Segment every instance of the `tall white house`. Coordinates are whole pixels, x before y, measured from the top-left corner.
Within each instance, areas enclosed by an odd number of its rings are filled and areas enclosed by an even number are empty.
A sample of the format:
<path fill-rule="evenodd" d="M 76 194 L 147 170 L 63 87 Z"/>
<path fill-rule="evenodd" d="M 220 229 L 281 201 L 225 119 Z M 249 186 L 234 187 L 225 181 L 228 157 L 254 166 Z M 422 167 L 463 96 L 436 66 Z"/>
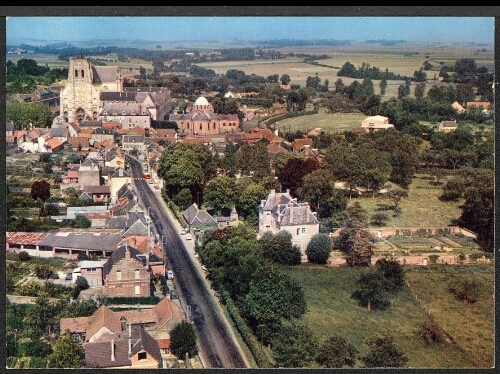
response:
<path fill-rule="evenodd" d="M 271 190 L 266 199 L 262 200 L 259 209 L 259 234 L 261 235 L 267 232 L 276 234 L 283 230 L 288 231 L 292 236 L 292 243 L 299 246 L 302 252 L 302 261 L 306 260 L 305 250 L 312 237 L 319 233 L 319 221 L 317 218 L 317 213 L 312 211 L 308 202 L 298 203 L 296 198 L 292 198 L 288 190 L 284 193 L 278 193 L 274 190 Z"/>

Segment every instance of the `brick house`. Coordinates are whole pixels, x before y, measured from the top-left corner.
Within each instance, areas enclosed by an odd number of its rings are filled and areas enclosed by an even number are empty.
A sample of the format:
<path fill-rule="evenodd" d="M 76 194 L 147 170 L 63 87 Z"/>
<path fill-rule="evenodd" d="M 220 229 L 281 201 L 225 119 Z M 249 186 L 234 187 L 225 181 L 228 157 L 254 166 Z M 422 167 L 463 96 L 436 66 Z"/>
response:
<path fill-rule="evenodd" d="M 296 198 L 292 198 L 288 190 L 284 193 L 278 193 L 274 190 L 271 190 L 266 199 L 262 200 L 259 209 L 259 234 L 261 235 L 267 232 L 276 234 L 284 230 L 288 231 L 292 236 L 292 243 L 299 246 L 302 252 L 302 256 L 303 262 L 306 258 L 305 251 L 309 242 L 313 236 L 319 233 L 319 221 L 317 218 L 316 212 L 312 212 L 308 202 L 298 203 Z"/>
<path fill-rule="evenodd" d="M 103 270 L 105 281 L 105 289 L 107 296 L 112 297 L 122 296 L 127 297 L 146 297 L 151 296 L 151 275 L 147 266 L 138 255 L 139 253 L 135 248 L 125 245 L 114 251 L 110 258 L 104 266 Z"/>

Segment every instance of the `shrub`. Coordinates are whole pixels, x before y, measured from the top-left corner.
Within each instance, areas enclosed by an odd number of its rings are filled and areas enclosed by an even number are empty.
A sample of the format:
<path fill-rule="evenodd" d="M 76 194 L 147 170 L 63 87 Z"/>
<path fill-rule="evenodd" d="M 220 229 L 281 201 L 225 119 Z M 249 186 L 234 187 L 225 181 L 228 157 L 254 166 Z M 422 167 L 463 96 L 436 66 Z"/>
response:
<path fill-rule="evenodd" d="M 429 254 L 429 259 L 432 264 L 436 264 L 438 259 L 440 256 L 436 254 L 431 254 L 430 256 Z"/>
<path fill-rule="evenodd" d="M 326 264 L 330 255 L 331 251 L 331 242 L 329 236 L 326 234 L 315 234 L 312 238 L 308 244 L 306 250 L 306 254 L 309 261 L 313 263 L 320 264 Z"/>
<path fill-rule="evenodd" d="M 452 283 L 449 287 L 449 292 L 453 293 L 457 299 L 465 303 L 471 304 L 476 302 L 479 296 L 479 292 L 480 288 L 479 284 L 473 280 L 467 279 L 458 279 Z"/>
<path fill-rule="evenodd" d="M 32 258 L 31 257 L 28 252 L 24 251 L 20 251 L 18 255 L 19 261 L 26 262 L 24 261 L 28 261 Z"/>

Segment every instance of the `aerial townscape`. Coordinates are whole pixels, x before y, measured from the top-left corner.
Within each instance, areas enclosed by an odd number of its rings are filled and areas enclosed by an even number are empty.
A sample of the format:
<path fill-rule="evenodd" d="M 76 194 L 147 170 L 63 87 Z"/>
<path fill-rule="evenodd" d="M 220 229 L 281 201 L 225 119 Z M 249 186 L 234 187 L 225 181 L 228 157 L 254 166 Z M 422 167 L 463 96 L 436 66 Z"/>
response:
<path fill-rule="evenodd" d="M 5 355 L 7 368 L 201 369 L 206 368 L 448 368 L 488 369 L 494 367 L 494 269 L 494 49 L 489 43 L 414 42 L 403 39 L 285 39 L 278 36 L 251 42 L 185 42 L 88 40 L 84 43 L 7 42 L 5 131 L 6 177 Z"/>

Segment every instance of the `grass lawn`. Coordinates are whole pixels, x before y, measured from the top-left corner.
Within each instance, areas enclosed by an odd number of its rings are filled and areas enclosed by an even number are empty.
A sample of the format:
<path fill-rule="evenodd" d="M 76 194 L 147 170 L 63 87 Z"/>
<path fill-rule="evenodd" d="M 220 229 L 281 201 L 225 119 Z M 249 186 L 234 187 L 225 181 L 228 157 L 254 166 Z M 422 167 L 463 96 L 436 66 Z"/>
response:
<path fill-rule="evenodd" d="M 461 212 L 460 206 L 462 202 L 444 202 L 438 199 L 442 192 L 442 185 L 432 185 L 428 175 L 417 174 L 413 179 L 408 192 L 408 198 L 402 199 L 399 205 L 402 212 L 398 216 L 394 216 L 393 211 L 389 208 L 394 206 L 390 200 L 379 197 L 372 198 L 371 196 L 350 199 L 348 203 L 359 202 L 363 208 L 367 211 L 369 219 L 374 213 L 383 212 L 389 217 L 385 226 L 390 227 L 416 227 L 439 226 L 447 226 L 452 224 L 452 219 L 460 218 Z M 442 178 L 443 185 L 447 181 L 449 177 Z"/>
<path fill-rule="evenodd" d="M 362 356 L 367 353 L 367 346 L 363 343 L 367 337 L 388 332 L 392 334 L 397 345 L 402 349 L 409 359 L 407 367 L 418 368 L 448 368 L 491 367 L 493 362 L 488 362 L 487 358 L 491 358 L 493 353 L 492 336 L 494 309 L 491 302 L 485 299 L 485 307 L 474 306 L 470 307 L 455 303 L 448 295 L 446 282 L 433 282 L 431 275 L 441 274 L 441 270 L 430 270 L 424 273 L 415 271 L 408 277 L 413 289 L 434 290 L 427 294 L 429 301 L 425 303 L 417 301 L 409 290 L 405 289 L 391 299 L 391 306 L 385 311 L 368 310 L 358 305 L 356 300 L 351 299 L 351 295 L 356 288 L 356 282 L 361 272 L 367 270 L 358 268 L 313 266 L 308 263 L 297 267 L 288 267 L 284 271 L 301 284 L 305 292 L 308 310 L 303 318 L 311 328 L 315 337 L 321 343 L 333 334 L 337 334 L 343 337 L 357 348 Z M 428 345 L 418 335 L 418 329 L 426 321 L 429 308 L 433 311 L 438 323 L 445 323 L 443 327 L 455 340 L 456 344 L 451 343 L 438 346 Z M 464 308 L 474 308 L 469 315 L 475 314 L 474 324 L 464 323 L 463 319 L 455 319 L 450 315 L 461 314 Z M 493 290 L 493 266 L 483 276 L 489 283 L 484 287 Z M 468 346 L 463 343 L 459 335 L 468 330 L 466 339 Z M 438 316 L 447 314 L 449 318 L 437 319 Z M 363 363 L 358 361 L 356 367 L 363 367 Z M 453 272 L 448 272 L 447 278 L 453 276 Z M 474 266 L 469 266 L 470 271 L 474 273 Z M 492 342 L 483 339 L 487 335 Z M 480 356 L 486 359 L 479 360 Z"/>
<path fill-rule="evenodd" d="M 361 113 L 320 113 L 285 119 L 273 124 L 272 127 L 286 133 L 289 132 L 294 133 L 298 130 L 302 130 L 319 128 L 326 133 L 333 134 L 340 134 L 347 130 L 349 131 L 356 127 L 360 126 L 362 121 L 368 116 Z"/>

